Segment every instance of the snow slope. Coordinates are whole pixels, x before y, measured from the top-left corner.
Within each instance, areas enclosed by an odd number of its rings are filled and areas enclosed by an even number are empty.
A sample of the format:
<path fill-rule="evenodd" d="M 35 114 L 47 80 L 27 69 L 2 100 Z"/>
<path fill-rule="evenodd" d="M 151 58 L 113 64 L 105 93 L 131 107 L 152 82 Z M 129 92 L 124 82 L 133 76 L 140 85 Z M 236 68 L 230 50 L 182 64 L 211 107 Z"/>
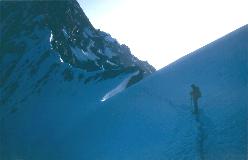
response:
<path fill-rule="evenodd" d="M 77 91 L 77 85 L 68 87 L 68 95 L 58 97 L 61 103 L 47 107 L 41 103 L 35 108 L 24 108 L 16 114 L 11 114 L 2 121 L 2 145 L 2 159 L 21 159 L 52 160 L 56 159 L 63 160 L 73 159 L 78 160 L 86 159 L 91 160 L 99 159 L 104 160 L 151 160 L 161 159 L 166 160 L 176 159 L 193 160 L 218 160 L 222 159 L 229 160 L 247 160 L 247 83 L 248 27 L 247 25 L 230 34 L 188 55 L 159 71 L 138 84 L 115 96 L 103 102 L 98 102 L 87 104 L 87 100 L 90 96 L 85 99 L 81 96 L 82 100 L 75 101 L 76 107 L 70 108 L 66 100 L 69 94 L 73 97 Z M 196 116 L 191 113 L 192 109 L 189 98 L 190 86 L 193 82 L 200 87 L 203 96 L 200 101 L 200 114 Z M 42 97 L 48 100 L 44 103 L 53 103 L 45 93 Z M 94 109 L 87 112 L 84 105 Z M 94 83 L 95 91 L 99 91 L 97 85 Z M 108 80 L 111 85 L 114 81 Z M 86 95 L 91 93 L 86 91 Z"/>
<path fill-rule="evenodd" d="M 145 80 L 121 94 L 103 103 L 100 109 L 88 116 L 88 119 L 78 128 L 72 131 L 73 133 L 72 144 L 80 145 L 82 149 L 80 153 L 73 152 L 73 155 L 77 155 L 82 159 L 119 159 L 117 160 L 158 159 L 186 159 L 190 160 L 197 159 L 218 160 L 222 159 L 229 160 L 243 160 L 247 159 L 247 107 L 248 88 L 247 84 L 248 76 L 248 24 L 230 34 L 188 55 L 159 71 Z M 191 113 L 192 109 L 189 95 L 191 83 L 197 84 L 200 88 L 203 95 L 200 101 L 200 114 L 196 116 Z M 80 143 L 77 139 L 81 139 L 85 143 Z"/>
<path fill-rule="evenodd" d="M 128 67 L 133 65 L 132 57 L 127 46 L 118 44 L 115 48 L 116 41 L 103 32 L 93 31 L 86 28 L 79 34 L 74 34 L 74 22 L 71 15 L 77 15 L 78 9 L 66 12 L 62 9 L 54 15 L 65 13 L 73 23 L 52 23 L 54 19 L 49 19 L 53 26 L 43 28 L 35 22 L 43 19 L 39 15 L 35 18 L 34 29 L 25 36 L 15 35 L 11 38 L 8 34 L 12 33 L 11 27 L 3 27 L 9 24 L 14 25 L 18 22 L 23 23 L 30 27 L 29 23 L 19 20 L 12 24 L 12 20 L 7 18 L 6 23 L 1 23 L 0 28 L 11 29 L 1 36 L 6 37 L 8 41 L 4 42 L 6 48 L 1 48 L 4 54 L 0 54 L 0 70 L 3 76 L 0 77 L 0 104 L 3 104 L 0 110 L 0 159 L 7 160 L 23 159 L 48 160 L 67 160 L 72 159 L 76 160 L 115 159 L 121 160 L 172 159 L 247 159 L 247 81 L 248 29 L 247 25 L 228 35 L 208 45 L 164 68 L 137 85 L 116 96 L 111 96 L 128 85 L 127 80 L 134 80 L 129 76 L 136 76 L 137 68 L 129 72 Z M 192 82 L 199 86 L 203 95 L 200 101 L 200 116 L 192 116 L 189 95 Z M 89 51 L 96 51 L 94 55 L 106 54 L 101 61 L 102 66 L 97 63 L 89 63 L 98 69 L 93 71 L 87 67 L 80 68 L 79 62 L 74 62 L 74 57 L 83 59 L 86 54 L 90 60 L 98 60 Z M 98 39 L 101 34 L 105 37 L 104 46 L 100 51 L 90 40 Z M 60 47 L 64 50 L 62 42 L 77 50 L 67 56 L 66 52 L 58 52 Z M 120 62 L 108 59 L 115 57 L 114 51 L 118 48 L 122 50 L 118 56 Z M 83 44 L 84 52 L 80 48 L 78 42 L 82 41 L 82 36 L 87 39 L 87 45 Z M 122 66 L 119 73 L 112 75 L 116 67 L 113 63 Z M 143 64 L 141 68 L 147 68 L 145 72 L 149 73 L 149 65 Z M 74 39 L 63 40 L 69 36 L 77 39 L 74 45 Z M 142 64 L 134 59 L 136 67 Z M 111 97 L 103 102 L 100 101 L 106 96 Z M 63 28 L 60 24 L 72 25 Z M 108 71 L 102 68 L 111 65 Z M 54 6 L 48 4 L 50 12 Z M 62 8 L 67 6 L 61 1 Z M 25 35 L 25 32 L 17 32 L 21 35 Z M 73 3 L 70 8 L 79 4 Z M 105 42 L 112 47 L 106 47 Z M 37 6 L 42 12 L 42 7 Z M 11 50 L 13 45 L 16 50 Z M 93 50 L 88 50 L 89 45 Z M 97 80 L 102 77 L 102 81 Z"/>

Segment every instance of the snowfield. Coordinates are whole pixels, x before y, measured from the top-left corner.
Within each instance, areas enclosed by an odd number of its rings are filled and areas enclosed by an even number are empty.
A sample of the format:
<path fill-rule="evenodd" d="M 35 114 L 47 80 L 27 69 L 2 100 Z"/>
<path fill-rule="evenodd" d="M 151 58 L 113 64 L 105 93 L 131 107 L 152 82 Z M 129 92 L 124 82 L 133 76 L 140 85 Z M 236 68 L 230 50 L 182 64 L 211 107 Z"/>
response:
<path fill-rule="evenodd" d="M 205 46 L 167 66 L 140 82 L 129 88 L 130 81 L 135 83 L 148 73 L 153 73 L 153 67 L 146 62 L 140 61 L 132 55 L 128 47 L 120 44 L 108 34 L 93 32 L 91 28 L 85 28 L 82 36 L 88 38 L 85 51 L 78 47 L 80 36 L 77 44 L 67 46 L 71 52 L 70 57 L 67 48 L 63 49 L 63 54 L 53 50 L 51 43 L 55 43 L 58 49 L 63 44 L 55 41 L 56 33 L 48 29 L 41 29 L 33 34 L 37 34 L 36 40 L 30 40 L 24 36 L 23 42 L 27 43 L 27 50 L 23 55 L 16 52 L 10 54 L 6 52 L 5 59 L 0 56 L 0 68 L 4 76 L 0 77 L 0 104 L 5 106 L 0 106 L 0 160 L 138 160 L 244 160 L 248 158 L 247 152 L 248 64 L 248 24 L 212 43 Z M 193 108 L 190 98 L 191 84 L 195 84 L 201 88 L 202 96 L 199 101 L 200 112 L 196 115 L 192 113 Z M 69 30 L 73 25 L 61 30 L 60 36 L 64 35 L 67 39 L 57 39 L 65 43 L 70 35 Z M 79 68 L 74 67 L 84 62 L 93 62 Z M 75 14 L 69 15 L 70 18 L 76 16 L 79 10 L 74 10 Z M 105 36 L 103 41 L 97 35 Z M 62 8 L 68 5 L 63 6 L 64 1 L 60 1 Z M 73 1 L 67 1 L 74 7 Z M 65 13 L 63 9 L 58 15 Z M 101 49 L 96 47 L 101 45 Z"/>
<path fill-rule="evenodd" d="M 25 107 L 20 109 L 16 114 L 7 115 L 1 119 L 1 152 L 3 159 L 18 159 L 53 160 L 57 159 L 64 160 L 72 159 L 77 160 L 94 160 L 98 159 L 105 160 L 176 160 L 180 159 L 189 160 L 247 160 L 247 107 L 248 54 L 248 27 L 247 25 L 224 37 L 182 58 L 154 74 L 138 84 L 102 102 L 101 98 L 107 93 L 109 87 L 101 88 L 101 86 L 118 86 L 117 80 L 111 79 L 102 83 L 91 84 L 80 88 L 78 82 L 72 86 L 69 82 L 56 83 L 56 79 L 46 85 L 42 92 L 33 96 L 32 101 L 26 102 Z M 198 85 L 203 93 L 199 103 L 200 111 L 198 115 L 193 115 L 189 95 L 191 83 Z M 117 93 L 120 89 L 115 89 L 111 92 Z M 122 83 L 126 81 L 124 75 Z M 85 89 L 83 93 L 79 88 Z M 37 101 L 41 103 L 35 105 Z M 44 92 L 52 89 L 50 92 Z"/>
<path fill-rule="evenodd" d="M 84 146 L 91 146 L 85 151 L 86 159 L 92 156 L 86 154 L 94 150 L 95 153 L 100 153 L 100 159 L 171 159 L 223 160 L 243 160 L 247 159 L 247 129 L 248 87 L 247 83 L 248 77 L 248 24 L 230 34 L 186 56 L 166 67 L 132 88 L 106 102 L 96 112 L 89 116 L 90 127 L 87 127 L 86 135 L 88 143 Z M 189 91 L 192 83 L 197 84 L 200 88 L 203 95 L 200 101 L 200 115 L 194 115 L 191 113 L 193 108 L 190 103 Z M 92 140 L 96 145 L 91 144 Z"/>
<path fill-rule="evenodd" d="M 176 159 L 201 160 L 205 159 L 214 160 L 243 160 L 247 159 L 247 97 L 248 61 L 247 57 L 248 53 L 248 27 L 247 25 L 230 34 L 188 55 L 159 71 L 142 82 L 118 95 L 106 101 L 94 112 L 88 116 L 81 126 L 72 131 L 67 135 L 74 134 L 67 138 L 76 146 L 82 147 L 82 150 L 77 152 L 71 151 L 74 155 L 78 155 L 79 159 L 115 159 L 122 160 L 126 159 L 130 160 L 145 159 L 150 160 L 163 159 L 167 160 Z M 199 115 L 193 115 L 189 97 L 190 87 L 193 82 L 200 87 L 203 95 L 200 101 L 200 111 Z"/>

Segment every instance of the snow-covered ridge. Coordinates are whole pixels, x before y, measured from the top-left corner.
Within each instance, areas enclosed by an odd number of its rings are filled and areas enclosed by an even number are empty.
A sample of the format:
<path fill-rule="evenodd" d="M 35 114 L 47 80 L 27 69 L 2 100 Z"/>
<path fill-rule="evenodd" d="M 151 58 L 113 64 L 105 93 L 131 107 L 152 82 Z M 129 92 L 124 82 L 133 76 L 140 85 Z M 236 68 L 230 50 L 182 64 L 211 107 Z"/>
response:
<path fill-rule="evenodd" d="M 86 90 L 92 92 L 90 88 L 96 85 L 98 89 L 97 93 L 87 95 L 83 95 L 86 99 L 90 99 L 89 103 L 100 101 L 105 94 L 118 85 L 131 74 L 139 72 L 135 80 L 131 79 L 125 87 L 128 87 L 138 82 L 155 71 L 153 67 L 148 64 L 138 60 L 128 50 L 123 50 L 121 45 L 108 34 L 94 28 L 78 4 L 75 0 L 67 0 L 63 1 L 26 1 L 19 2 L 1 1 L 0 36 L 0 41 L 1 45 L 0 50 L 0 106 L 5 106 L 0 109 L 0 119 L 18 111 L 28 106 L 35 106 L 34 102 L 49 106 L 53 106 L 57 103 L 57 99 L 50 100 L 52 104 L 46 101 L 42 102 L 42 95 L 50 95 L 51 99 L 61 93 L 61 97 L 72 94 L 77 95 L 75 98 L 64 98 L 70 101 L 81 99 L 81 95 Z M 71 106 L 66 102 L 63 106 Z M 70 86 L 75 86 L 75 89 L 70 89 Z M 72 105 L 77 107 L 80 103 Z"/>
<path fill-rule="evenodd" d="M 156 70 L 151 66 L 137 59 L 129 52 L 122 49 L 121 45 L 108 34 L 94 28 L 78 4 L 75 0 L 66 0 L 64 1 L 30 1 L 20 2 L 4 1 L 0 3 L 1 9 L 0 30 L 1 28 L 0 68 L 1 73 L 0 78 L 0 106 L 11 106 L 10 108 L 6 107 L 6 112 L 18 103 L 25 101 L 32 93 L 38 92 L 37 85 L 41 88 L 50 83 L 51 79 L 55 78 L 57 74 L 61 76 L 56 77 L 63 81 L 70 81 L 73 83 L 78 80 L 83 84 L 97 83 L 97 82 L 109 79 L 119 79 L 120 84 L 122 81 L 122 75 L 127 75 L 139 71 L 142 76 L 135 83 L 154 72 Z M 20 91 L 21 86 L 27 86 L 25 94 Z M 50 68 L 54 69 L 54 65 L 57 73 L 50 74 Z M 110 85 L 108 90 L 114 86 Z M 15 100 L 11 101 L 12 96 Z"/>
<path fill-rule="evenodd" d="M 128 74 L 123 73 L 110 79 L 106 79 L 97 83 L 82 83 L 85 76 L 100 74 L 102 71 L 92 72 L 84 72 L 65 63 L 59 63 L 46 69 L 52 61 L 48 58 L 40 57 L 36 63 L 40 63 L 42 68 L 31 74 L 37 75 L 30 78 L 27 73 L 22 77 L 23 72 L 16 71 L 22 80 L 15 84 L 14 77 L 9 83 L 7 91 L 16 90 L 16 93 L 10 96 L 12 101 L 22 97 L 19 95 L 27 95 L 26 99 L 15 104 L 10 113 L 5 111 L 10 108 L 4 107 L 0 108 L 1 139 L 0 148 L 2 159 L 11 159 L 15 158 L 40 160 L 47 159 L 57 159 L 68 160 L 72 158 L 76 160 L 84 159 L 91 160 L 97 159 L 110 160 L 135 160 L 140 159 L 145 160 L 174 159 L 197 160 L 218 160 L 223 159 L 232 160 L 247 159 L 247 96 L 248 84 L 247 80 L 248 28 L 246 26 L 196 51 L 155 73 L 136 85 L 120 93 L 117 92 L 127 85 L 127 79 L 131 80 L 141 74 L 134 70 Z M 198 115 L 192 114 L 189 92 L 192 82 L 201 88 L 202 96 L 199 102 L 200 111 Z M 35 82 L 39 82 L 36 88 L 37 92 L 28 92 Z M 54 52 L 50 55 L 57 59 L 59 55 Z M 102 103 L 101 101 L 115 94 L 119 93 Z M 18 85 L 28 80 L 25 86 Z M 47 30 L 47 40 L 51 33 Z M 48 41 L 45 47 L 50 48 Z"/>
<path fill-rule="evenodd" d="M 84 134 L 89 143 L 83 145 L 88 146 L 94 138 L 99 142 L 87 149 L 86 153 L 93 149 L 97 153 L 102 153 L 103 159 L 165 159 L 172 159 L 201 160 L 205 159 L 214 160 L 225 159 L 230 160 L 247 159 L 247 135 L 248 103 L 247 99 L 248 95 L 248 61 L 247 57 L 248 53 L 248 24 L 218 40 L 186 56 L 152 75 L 137 85 L 105 102 L 98 111 L 92 114 L 86 121 L 92 121 L 90 129 Z M 200 114 L 192 114 L 193 106 L 191 105 L 189 92 L 191 91 L 190 84 L 197 84 L 200 88 L 202 92 L 202 96 L 199 101 Z M 97 135 L 96 130 L 101 130 L 106 136 Z M 98 158 L 99 156 L 86 155 L 87 158 Z M 107 144 L 108 148 L 104 148 Z"/>
<path fill-rule="evenodd" d="M 148 63 L 140 61 L 132 55 L 128 47 L 120 44 L 105 33 L 94 29 L 75 0 L 65 1 L 0 2 L 2 13 L 0 27 L 1 31 L 0 70 L 0 160 L 18 159 L 53 160 L 80 160 L 84 159 L 91 160 L 99 159 L 114 160 L 138 160 L 177 159 L 194 160 L 247 159 L 247 86 L 248 26 L 243 27 L 223 38 L 179 60 L 138 83 L 142 79 L 154 71 Z M 189 92 L 191 83 L 198 84 L 203 94 L 199 102 L 200 110 L 200 115 L 192 115 Z M 129 89 L 125 89 L 133 84 L 137 84 Z"/>

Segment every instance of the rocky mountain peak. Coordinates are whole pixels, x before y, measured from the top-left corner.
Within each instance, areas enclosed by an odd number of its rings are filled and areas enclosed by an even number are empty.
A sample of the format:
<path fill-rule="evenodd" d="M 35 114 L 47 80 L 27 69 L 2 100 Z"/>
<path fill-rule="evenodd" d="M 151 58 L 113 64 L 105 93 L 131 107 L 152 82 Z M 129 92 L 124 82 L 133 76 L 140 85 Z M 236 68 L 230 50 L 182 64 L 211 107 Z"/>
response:
<path fill-rule="evenodd" d="M 125 87 L 129 87 L 155 71 L 155 68 L 148 63 L 140 60 L 132 54 L 128 46 L 121 44 L 109 34 L 94 28 L 76 0 L 65 0 L 61 1 L 1 1 L 0 4 L 0 45 L 1 43 L 0 52 L 0 83 L 1 94 L 0 103 L 6 105 L 10 97 L 24 86 L 29 86 L 29 89 L 25 89 L 30 93 L 38 92 L 55 77 L 56 74 L 61 75 L 64 81 L 80 80 L 85 84 L 92 82 L 97 82 L 122 76 L 126 76 L 133 75 Z M 27 80 L 31 83 L 26 84 Z"/>

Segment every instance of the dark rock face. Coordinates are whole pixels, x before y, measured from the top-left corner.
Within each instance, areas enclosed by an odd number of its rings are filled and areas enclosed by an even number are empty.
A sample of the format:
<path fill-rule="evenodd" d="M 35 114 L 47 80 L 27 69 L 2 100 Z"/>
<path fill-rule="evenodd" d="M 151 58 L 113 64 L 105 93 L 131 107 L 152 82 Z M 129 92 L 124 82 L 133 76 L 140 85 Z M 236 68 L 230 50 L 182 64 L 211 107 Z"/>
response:
<path fill-rule="evenodd" d="M 76 0 L 54 0 L 52 1 L 1 1 L 0 4 L 0 89 L 0 105 L 4 106 L 11 101 L 10 98 L 14 99 L 18 96 L 20 102 L 24 101 L 34 93 L 39 93 L 45 85 L 52 79 L 56 79 L 72 83 L 75 81 L 85 84 L 101 81 L 118 77 L 120 75 L 130 74 L 140 72 L 132 78 L 126 87 L 129 87 L 155 71 L 155 69 L 148 63 L 140 60 L 131 54 L 130 49 L 125 45 L 120 44 L 108 34 L 94 28 Z"/>
<path fill-rule="evenodd" d="M 68 63 L 74 67 L 82 69 L 88 72 L 101 71 L 97 74 L 106 78 L 106 73 L 110 72 L 113 70 L 120 73 L 134 70 L 139 70 L 142 74 L 143 78 L 156 70 L 146 62 L 141 61 L 131 54 L 130 49 L 126 46 L 120 44 L 108 34 L 94 28 L 78 4 L 75 0 L 65 0 L 63 1 L 45 1 L 7 2 L 1 2 L 1 43 L 3 47 L 1 47 L 1 53 L 18 52 L 21 54 L 25 53 L 28 47 L 34 47 L 29 44 L 21 43 L 13 43 L 13 38 L 16 38 L 25 36 L 30 37 L 31 40 L 36 40 L 40 37 L 34 34 L 37 29 L 45 29 L 50 31 L 51 50 L 56 51 L 64 62 Z"/>
<path fill-rule="evenodd" d="M 57 144 L 54 135 L 69 131 L 72 124 L 77 124 L 83 122 L 83 119 L 93 113 L 104 102 L 102 102 L 109 93 L 113 96 L 139 81 L 156 70 L 146 62 L 141 61 L 132 55 L 128 47 L 120 44 L 108 34 L 94 28 L 80 7 L 76 0 L 72 0 L 2 1 L 0 0 L 0 120 L 1 124 L 0 149 L 0 159 L 70 159 L 72 158 L 60 156 L 69 153 L 61 150 L 52 155 L 48 154 L 51 150 L 46 147 L 56 148 L 50 144 Z"/>

